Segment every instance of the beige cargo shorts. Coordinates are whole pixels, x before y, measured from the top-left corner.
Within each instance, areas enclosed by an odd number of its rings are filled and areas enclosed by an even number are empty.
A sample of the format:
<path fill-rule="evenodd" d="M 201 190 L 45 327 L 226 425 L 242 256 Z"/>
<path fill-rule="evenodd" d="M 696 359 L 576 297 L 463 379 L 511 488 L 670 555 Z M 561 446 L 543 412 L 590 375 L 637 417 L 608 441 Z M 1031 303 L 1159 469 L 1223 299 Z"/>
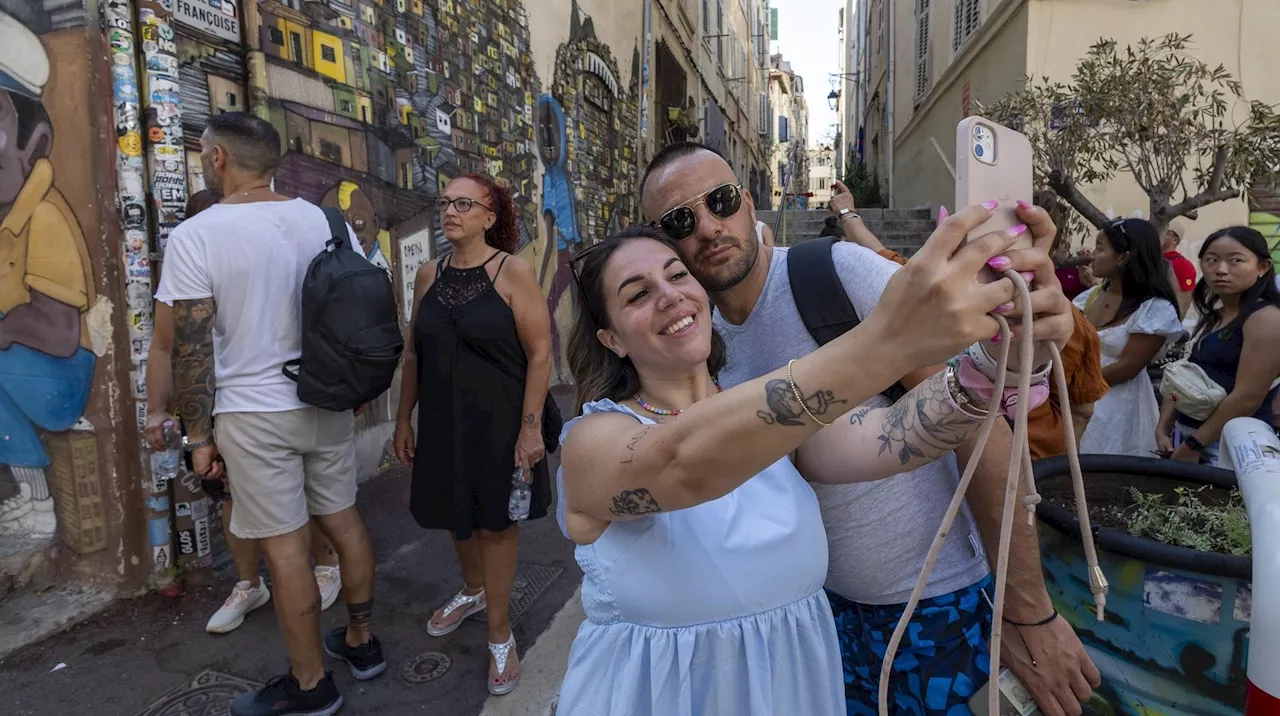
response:
<path fill-rule="evenodd" d="M 284 412 L 222 413 L 216 416 L 214 428 L 216 444 L 225 461 L 233 503 L 230 528 L 233 534 L 244 539 L 262 539 L 286 534 L 306 526 L 310 516 L 333 514 L 356 505 L 357 473 L 355 451 L 354 418 L 352 411 L 336 412 L 308 407 Z"/>

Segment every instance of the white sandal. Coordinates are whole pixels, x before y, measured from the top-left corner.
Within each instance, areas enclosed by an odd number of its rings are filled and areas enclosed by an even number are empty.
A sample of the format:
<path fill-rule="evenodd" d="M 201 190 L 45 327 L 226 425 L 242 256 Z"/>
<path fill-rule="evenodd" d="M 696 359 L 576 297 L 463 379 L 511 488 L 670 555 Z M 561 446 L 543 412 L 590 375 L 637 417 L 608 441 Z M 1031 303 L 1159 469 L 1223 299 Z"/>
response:
<path fill-rule="evenodd" d="M 515 689 L 520 679 L 519 665 L 514 676 L 509 681 L 501 682 L 502 675 L 506 672 L 509 659 L 516 648 L 513 632 L 505 644 L 488 643 L 488 649 L 493 656 L 498 673 L 498 680 L 488 679 L 488 692 L 493 695 L 504 695 Z"/>
<path fill-rule="evenodd" d="M 429 619 L 426 630 L 429 635 L 435 637 L 447 635 L 458 629 L 466 618 L 487 608 L 487 602 L 484 588 L 472 596 L 464 594 L 465 588 L 456 593 L 440 614 L 440 619 L 447 619 L 454 611 L 464 610 L 461 616 L 455 621 L 442 627 L 434 627 Z M 433 613 L 432 619 L 436 619 Z"/>

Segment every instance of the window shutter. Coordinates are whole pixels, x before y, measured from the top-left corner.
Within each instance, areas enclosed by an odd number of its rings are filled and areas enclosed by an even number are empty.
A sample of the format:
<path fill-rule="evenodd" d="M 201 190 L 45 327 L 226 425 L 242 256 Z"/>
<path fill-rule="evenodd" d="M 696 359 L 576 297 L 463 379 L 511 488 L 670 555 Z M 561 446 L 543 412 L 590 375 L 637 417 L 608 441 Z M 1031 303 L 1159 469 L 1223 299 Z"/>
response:
<path fill-rule="evenodd" d="M 930 4 L 929 0 L 917 0 L 915 63 L 915 84 L 914 99 L 920 99 L 927 94 L 929 87 L 930 36 L 929 19 Z"/>

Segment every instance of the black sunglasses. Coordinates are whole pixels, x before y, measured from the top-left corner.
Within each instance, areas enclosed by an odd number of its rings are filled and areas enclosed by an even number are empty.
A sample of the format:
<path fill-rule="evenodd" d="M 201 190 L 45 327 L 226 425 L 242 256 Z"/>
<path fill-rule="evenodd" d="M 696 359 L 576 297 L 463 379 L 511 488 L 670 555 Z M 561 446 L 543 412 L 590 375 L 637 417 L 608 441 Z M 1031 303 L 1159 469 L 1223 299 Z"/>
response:
<path fill-rule="evenodd" d="M 742 203 L 741 185 L 729 183 L 716 187 L 665 213 L 659 220 L 658 225 L 672 240 L 679 241 L 691 236 L 695 232 L 697 219 L 695 209 L 700 204 L 704 204 L 710 213 L 720 219 L 726 219 L 733 216 L 740 210 Z"/>

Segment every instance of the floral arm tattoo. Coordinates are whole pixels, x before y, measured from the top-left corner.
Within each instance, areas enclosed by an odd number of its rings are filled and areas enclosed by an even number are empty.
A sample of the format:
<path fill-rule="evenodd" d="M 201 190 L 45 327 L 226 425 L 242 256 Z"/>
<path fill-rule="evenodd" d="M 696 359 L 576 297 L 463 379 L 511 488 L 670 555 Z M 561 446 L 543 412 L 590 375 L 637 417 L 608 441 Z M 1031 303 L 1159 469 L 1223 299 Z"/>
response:
<path fill-rule="evenodd" d="M 918 385 L 888 409 L 883 418 L 878 455 L 892 455 L 904 465 L 914 459 L 932 460 L 960 446 L 978 421 L 959 412 L 949 399 L 945 372 L 940 372 Z M 850 417 L 850 422 L 860 424 L 867 414 L 864 410 L 855 411 Z"/>
<path fill-rule="evenodd" d="M 174 387 L 178 408 L 189 434 L 198 440 L 212 437 L 212 411 L 214 392 L 214 370 L 212 332 L 214 316 L 214 300 L 210 299 L 182 300 L 174 302 Z"/>

